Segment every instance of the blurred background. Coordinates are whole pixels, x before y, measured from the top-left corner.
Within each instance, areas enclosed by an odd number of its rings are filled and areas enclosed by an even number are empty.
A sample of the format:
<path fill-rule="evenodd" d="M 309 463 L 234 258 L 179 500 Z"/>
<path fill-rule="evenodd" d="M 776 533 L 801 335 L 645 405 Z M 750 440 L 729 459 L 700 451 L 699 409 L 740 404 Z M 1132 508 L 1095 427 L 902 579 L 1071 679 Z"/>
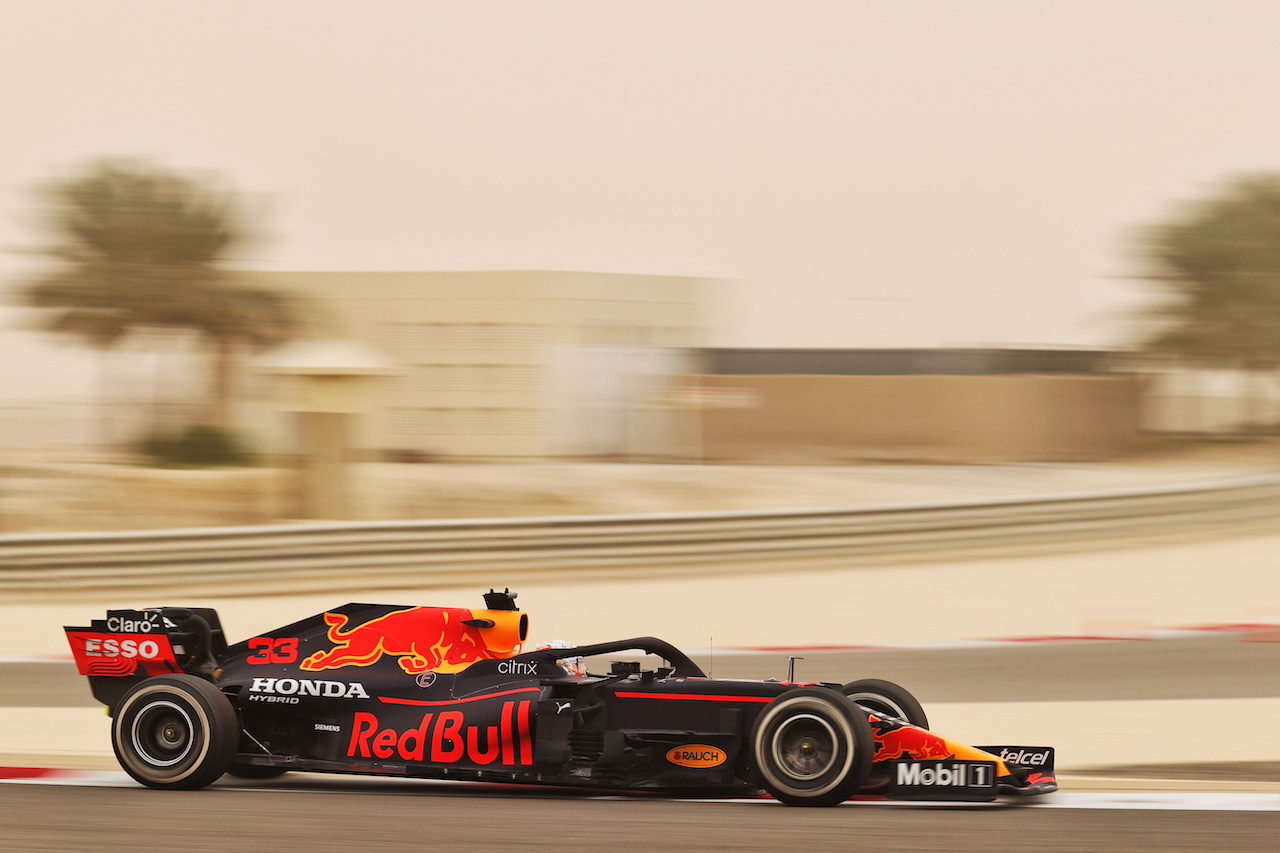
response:
<path fill-rule="evenodd" d="M 313 612 L 347 593 L 463 605 L 491 586 L 519 586 L 552 635 L 663 634 L 692 647 L 937 642 L 1039 635 L 1116 636 L 1191 626 L 1234 625 L 1263 640 L 1280 613 L 1271 473 L 1280 456 L 1280 116 L 1273 107 L 1280 8 L 1270 2 L 1130 2 L 483 4 L 282 2 L 199 5 L 125 1 L 8 4 L 0 14 L 0 117 L 0 601 L 14 612 L 6 655 L 65 655 L 55 620 L 179 595 L 214 599 L 234 637 Z M 204 539 L 142 578 L 118 576 L 164 529 L 523 517 L 727 512 L 743 538 L 765 514 L 818 506 L 846 511 L 817 534 L 846 543 L 823 549 L 779 535 L 749 548 L 723 535 L 713 556 L 658 558 L 631 539 L 587 570 L 557 573 L 520 551 L 467 572 L 434 558 L 409 574 L 363 552 L 331 556 L 323 581 L 246 564 L 233 581 L 202 567 Z M 983 529 L 982 554 L 915 521 L 868 551 L 859 538 L 874 510 L 979 506 L 947 529 Z M 798 619 L 812 600 L 860 602 L 858 619 Z M 1034 528 L 1000 527 L 1017 501 L 1049 501 Z M 709 622 L 664 607 L 671 597 L 722 603 Z M 916 619 L 863 601 L 868 589 L 896 589 Z M 1114 505 L 1108 499 L 1175 492 L 1192 497 Z M 584 602 L 628 601 L 625 621 Z M 1061 497 L 1095 500 L 1086 524 Z M 987 608 L 1000 595 L 1038 607 Z M 435 528 L 415 527 L 424 551 Z"/>
<path fill-rule="evenodd" d="M 32 82 L 5 93 L 1 168 L 0 443 L 10 461 L 204 453 L 181 443 L 230 444 L 260 461 L 343 451 L 346 461 L 587 459 L 812 464 L 872 460 L 982 463 L 1118 459 L 1152 436 L 1266 433 L 1277 420 L 1270 293 L 1278 122 L 1269 111 L 1268 3 L 1021 4 L 712 4 L 580 9 L 386 3 L 370 13 L 335 4 L 228 5 L 217 11 L 128 2 L 6 9 L 4 62 Z M 296 500 L 265 511 L 275 517 L 370 517 L 396 511 L 354 500 L 301 507 Z M 0 527 L 17 531 L 41 523 L 6 503 Z"/>

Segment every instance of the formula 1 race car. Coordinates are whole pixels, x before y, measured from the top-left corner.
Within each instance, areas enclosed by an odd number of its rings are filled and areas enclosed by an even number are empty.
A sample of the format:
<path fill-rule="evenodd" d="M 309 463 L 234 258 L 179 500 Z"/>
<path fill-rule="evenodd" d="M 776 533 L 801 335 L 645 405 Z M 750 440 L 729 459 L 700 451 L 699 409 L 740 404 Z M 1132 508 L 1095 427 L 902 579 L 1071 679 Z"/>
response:
<path fill-rule="evenodd" d="M 1040 794 L 1056 790 L 1051 747 L 969 746 L 928 731 L 925 712 L 907 690 L 875 678 L 842 684 L 711 679 L 684 653 L 662 640 L 646 637 L 582 646 L 521 651 L 530 624 L 510 593 L 489 591 L 482 609 L 349 604 L 228 646 L 215 611 L 204 607 L 110 611 L 86 628 L 65 628 L 78 668 L 112 718 L 112 747 L 126 773 L 152 788 L 195 789 L 226 774 L 263 779 L 292 770 L 692 793 L 754 795 L 761 788 L 788 805 L 831 805 L 863 792 L 904 799 L 985 801 L 1003 794 Z M 591 673 L 586 662 L 637 651 L 663 663 L 646 670 L 638 660 L 612 660 L 607 674 Z"/>

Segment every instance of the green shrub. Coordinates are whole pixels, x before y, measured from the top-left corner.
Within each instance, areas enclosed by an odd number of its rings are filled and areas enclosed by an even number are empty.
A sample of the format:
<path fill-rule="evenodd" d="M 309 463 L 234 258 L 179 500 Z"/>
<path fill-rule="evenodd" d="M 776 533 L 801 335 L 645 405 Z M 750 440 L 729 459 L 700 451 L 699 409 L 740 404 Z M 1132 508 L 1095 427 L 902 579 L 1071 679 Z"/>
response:
<path fill-rule="evenodd" d="M 194 467 L 239 466 L 252 464 L 252 455 L 242 448 L 231 431 L 211 426 L 196 425 L 188 428 L 180 434 L 159 434 L 151 436 L 142 442 L 140 450 L 152 459 L 153 463 L 162 467 Z"/>

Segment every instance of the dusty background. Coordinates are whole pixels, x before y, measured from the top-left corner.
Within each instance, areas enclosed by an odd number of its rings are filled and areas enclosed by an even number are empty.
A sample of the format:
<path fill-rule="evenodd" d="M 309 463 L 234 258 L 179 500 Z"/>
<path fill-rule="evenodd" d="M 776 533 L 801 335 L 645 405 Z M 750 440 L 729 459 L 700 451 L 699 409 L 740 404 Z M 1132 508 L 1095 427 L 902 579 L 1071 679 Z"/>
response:
<path fill-rule="evenodd" d="M 1121 460 L 1091 463 L 973 465 L 883 465 L 799 466 L 639 464 L 596 462 L 542 464 L 360 463 L 349 466 L 355 520 L 455 518 L 641 513 L 938 503 L 1167 485 L 1233 476 L 1280 467 L 1280 441 L 1267 439 L 1248 442 L 1190 443 L 1156 442 Z M 296 520 L 298 501 L 297 471 L 288 467 L 182 470 L 141 467 L 124 458 L 66 461 L 10 455 L 0 459 L 0 533 L 141 529 L 273 523 Z"/>

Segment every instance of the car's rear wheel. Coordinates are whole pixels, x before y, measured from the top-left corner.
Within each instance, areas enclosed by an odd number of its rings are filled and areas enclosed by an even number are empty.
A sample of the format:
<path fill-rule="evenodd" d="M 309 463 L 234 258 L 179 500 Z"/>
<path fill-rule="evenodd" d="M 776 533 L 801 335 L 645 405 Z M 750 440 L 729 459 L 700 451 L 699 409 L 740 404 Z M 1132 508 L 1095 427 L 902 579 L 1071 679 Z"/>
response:
<path fill-rule="evenodd" d="M 904 688 L 892 682 L 879 679 L 863 679 L 845 684 L 841 691 L 855 703 L 877 715 L 885 715 L 902 720 L 920 728 L 928 729 L 927 715 L 918 700 Z M 888 770 L 877 771 L 874 767 L 862 788 L 861 793 L 879 793 L 887 788 L 889 780 Z"/>
<path fill-rule="evenodd" d="M 235 755 L 239 730 L 235 712 L 228 698 L 211 683 L 192 675 L 176 674 L 153 677 L 141 682 L 125 694 L 117 708 L 112 723 L 113 749 L 123 769 L 138 782 L 149 787 L 165 789 L 194 789 L 208 785 L 226 772 Z"/>
<path fill-rule="evenodd" d="M 780 695 L 767 705 L 758 718 L 752 732 L 752 747 L 756 770 L 762 785 L 772 796 L 789 805 L 822 806 L 843 802 L 861 787 L 870 770 L 875 745 L 865 713 L 840 693 L 825 688 L 799 688 Z"/>

